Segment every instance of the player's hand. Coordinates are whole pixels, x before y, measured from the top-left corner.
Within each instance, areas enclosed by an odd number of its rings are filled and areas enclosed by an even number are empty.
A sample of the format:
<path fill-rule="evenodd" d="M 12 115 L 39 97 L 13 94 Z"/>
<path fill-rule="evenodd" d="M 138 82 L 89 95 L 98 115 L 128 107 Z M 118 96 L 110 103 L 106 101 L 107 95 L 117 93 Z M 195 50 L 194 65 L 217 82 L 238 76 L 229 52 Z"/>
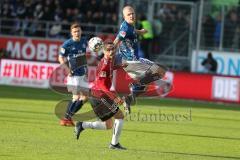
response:
<path fill-rule="evenodd" d="M 148 30 L 144 29 L 142 29 L 140 30 L 141 34 L 144 34 L 148 32 Z"/>

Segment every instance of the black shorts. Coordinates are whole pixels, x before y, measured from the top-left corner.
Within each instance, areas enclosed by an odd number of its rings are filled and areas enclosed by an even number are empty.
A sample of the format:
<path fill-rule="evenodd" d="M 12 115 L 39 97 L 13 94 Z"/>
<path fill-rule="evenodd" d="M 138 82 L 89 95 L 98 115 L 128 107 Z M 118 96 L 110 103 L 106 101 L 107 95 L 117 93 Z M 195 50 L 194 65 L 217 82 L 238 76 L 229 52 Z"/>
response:
<path fill-rule="evenodd" d="M 93 109 L 93 110 L 97 116 L 98 117 L 103 121 L 105 121 L 111 118 L 118 112 L 119 108 L 117 104 L 111 99 L 106 95 L 104 95 L 99 98 L 93 97 L 89 98 L 89 100 Z"/>

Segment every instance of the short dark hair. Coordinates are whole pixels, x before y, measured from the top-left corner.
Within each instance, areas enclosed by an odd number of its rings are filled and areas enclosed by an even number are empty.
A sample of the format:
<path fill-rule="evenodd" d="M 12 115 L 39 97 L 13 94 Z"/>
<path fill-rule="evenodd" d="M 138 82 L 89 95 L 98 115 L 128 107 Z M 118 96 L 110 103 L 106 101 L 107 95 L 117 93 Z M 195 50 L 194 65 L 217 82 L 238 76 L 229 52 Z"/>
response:
<path fill-rule="evenodd" d="M 107 39 L 104 41 L 104 45 L 111 44 L 113 44 L 113 41 L 111 39 Z"/>
<path fill-rule="evenodd" d="M 70 27 L 70 31 L 74 28 L 81 28 L 80 24 L 77 22 L 73 22 L 75 23 L 72 23 Z"/>
<path fill-rule="evenodd" d="M 107 45 L 113 45 L 114 47 L 114 44 L 112 40 L 110 39 L 108 39 L 104 41 L 104 45 L 102 46 L 104 46 L 104 50 L 106 50 Z"/>

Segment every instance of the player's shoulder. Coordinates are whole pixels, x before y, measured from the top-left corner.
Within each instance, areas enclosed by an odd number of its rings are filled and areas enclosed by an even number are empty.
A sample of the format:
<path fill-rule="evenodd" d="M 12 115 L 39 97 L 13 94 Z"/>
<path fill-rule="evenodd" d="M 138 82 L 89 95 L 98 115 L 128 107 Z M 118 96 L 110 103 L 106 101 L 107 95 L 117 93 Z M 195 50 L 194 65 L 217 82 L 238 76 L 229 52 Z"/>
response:
<path fill-rule="evenodd" d="M 85 36 L 80 38 L 82 39 L 80 41 L 83 43 L 87 43 L 88 42 L 88 38 Z"/>
<path fill-rule="evenodd" d="M 123 21 L 120 27 L 120 30 L 127 30 L 129 28 L 129 24 L 125 21 Z"/>
<path fill-rule="evenodd" d="M 65 41 L 64 42 L 62 46 L 64 48 L 65 48 L 72 44 L 73 42 L 73 40 L 71 38 Z"/>

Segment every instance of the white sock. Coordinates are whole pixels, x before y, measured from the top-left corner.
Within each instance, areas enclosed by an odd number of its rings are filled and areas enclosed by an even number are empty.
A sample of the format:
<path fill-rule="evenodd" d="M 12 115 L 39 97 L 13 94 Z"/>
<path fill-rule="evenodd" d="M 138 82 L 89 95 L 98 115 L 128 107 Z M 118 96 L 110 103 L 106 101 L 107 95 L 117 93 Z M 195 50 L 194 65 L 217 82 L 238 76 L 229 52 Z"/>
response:
<path fill-rule="evenodd" d="M 105 122 L 97 121 L 93 122 L 83 122 L 82 125 L 84 129 L 88 128 L 102 130 L 106 130 L 107 129 L 106 124 Z"/>
<path fill-rule="evenodd" d="M 113 129 L 113 134 L 111 144 L 114 145 L 118 144 L 119 143 L 119 139 L 121 132 L 123 124 L 123 119 L 115 119 Z"/>

